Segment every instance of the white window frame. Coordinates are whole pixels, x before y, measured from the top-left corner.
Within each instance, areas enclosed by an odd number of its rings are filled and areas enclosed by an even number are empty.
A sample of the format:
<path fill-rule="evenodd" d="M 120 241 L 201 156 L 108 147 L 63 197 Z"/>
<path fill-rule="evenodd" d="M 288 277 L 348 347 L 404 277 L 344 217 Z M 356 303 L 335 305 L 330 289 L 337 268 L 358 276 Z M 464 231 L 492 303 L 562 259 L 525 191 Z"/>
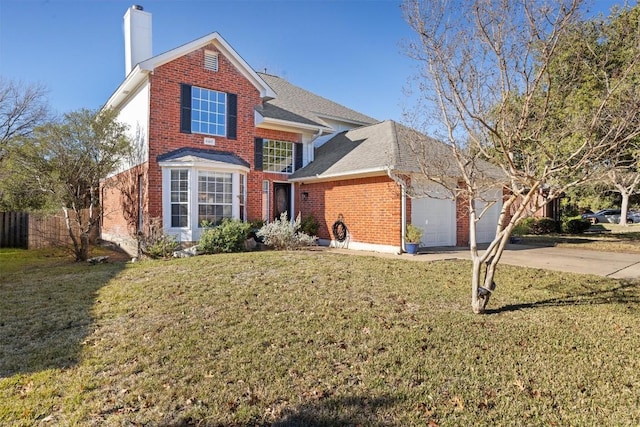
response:
<path fill-rule="evenodd" d="M 195 159 L 189 156 L 185 159 L 178 159 L 160 163 L 162 174 L 162 208 L 163 230 L 165 234 L 174 236 L 180 242 L 190 242 L 199 241 L 203 229 L 198 226 L 198 171 L 232 173 L 232 219 L 242 219 L 240 209 L 246 209 L 246 199 L 243 206 L 240 202 L 241 194 L 240 175 L 244 176 L 245 187 L 249 168 L 243 166 L 214 161 Z M 188 204 L 189 214 L 187 227 L 171 227 L 171 171 L 176 169 L 189 170 L 189 185 Z"/>
<path fill-rule="evenodd" d="M 262 148 L 263 150 L 263 171 L 269 173 L 292 174 L 295 170 L 295 156 L 296 144 L 289 141 L 270 139 L 264 139 Z M 281 144 L 289 145 L 287 151 L 291 155 L 278 157 L 266 152 L 268 143 Z M 290 163 L 286 167 L 290 169 L 290 170 L 283 172 L 281 167 L 279 170 L 272 170 L 268 167 L 278 164 L 275 160 L 279 160 L 282 165 L 290 157 Z M 282 147 L 277 150 L 282 151 Z"/>
<path fill-rule="evenodd" d="M 211 89 L 204 88 L 197 86 L 191 86 L 191 121 L 190 125 L 191 133 L 225 137 L 227 133 L 227 120 L 228 116 L 227 107 L 227 93 Z M 216 131 L 212 132 L 204 131 L 201 126 L 205 126 L 209 128 L 213 127 Z M 206 99 L 202 96 L 204 92 L 208 93 Z M 223 131 L 218 132 L 219 126 Z M 195 94 L 200 92 L 200 97 Z M 196 123 L 201 124 L 196 128 Z M 210 98 L 215 96 L 215 100 Z M 212 118 L 217 119 L 212 122 Z"/>
<path fill-rule="evenodd" d="M 204 206 L 223 207 L 230 208 L 230 212 L 233 212 L 234 199 L 233 188 L 233 173 L 229 172 L 206 170 L 208 169 L 197 169 L 198 176 L 197 181 L 197 196 L 198 200 L 197 207 L 198 211 L 197 220 L 197 226 L 202 228 L 202 223 L 204 219 L 200 218 L 200 208 Z M 203 193 L 200 187 L 203 183 L 200 179 L 206 177 L 204 184 L 206 188 Z M 204 201 L 201 197 L 204 193 L 208 198 Z M 219 192 L 217 188 L 221 183 L 223 188 Z M 242 182 L 243 175 L 239 175 L 238 179 Z M 210 189 L 212 183 L 214 187 L 212 192 Z M 240 182 L 239 192 L 241 191 L 241 184 Z M 239 194 L 234 195 L 238 198 Z"/>

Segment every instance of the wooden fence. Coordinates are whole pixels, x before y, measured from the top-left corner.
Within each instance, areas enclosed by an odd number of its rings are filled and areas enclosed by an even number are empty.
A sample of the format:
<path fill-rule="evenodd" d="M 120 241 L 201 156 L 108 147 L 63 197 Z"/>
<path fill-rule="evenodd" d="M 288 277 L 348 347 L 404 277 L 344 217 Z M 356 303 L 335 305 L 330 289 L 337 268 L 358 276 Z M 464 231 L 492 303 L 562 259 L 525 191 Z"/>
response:
<path fill-rule="evenodd" d="M 54 246 L 66 246 L 72 244 L 65 222 L 64 218 L 62 214 L 49 215 L 20 212 L 0 212 L 0 247 L 15 248 L 35 249 Z M 95 242 L 99 234 L 98 230 L 90 239 Z"/>

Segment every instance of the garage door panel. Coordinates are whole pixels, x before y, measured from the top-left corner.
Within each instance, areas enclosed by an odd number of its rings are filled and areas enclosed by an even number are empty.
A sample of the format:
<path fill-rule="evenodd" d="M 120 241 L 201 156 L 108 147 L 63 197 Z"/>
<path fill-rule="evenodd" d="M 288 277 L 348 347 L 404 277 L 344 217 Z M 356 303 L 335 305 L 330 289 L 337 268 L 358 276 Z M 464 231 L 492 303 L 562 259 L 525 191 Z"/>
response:
<path fill-rule="evenodd" d="M 411 223 L 423 229 L 424 231 L 420 246 L 428 247 L 441 246 L 455 246 L 456 227 L 455 220 L 455 202 L 448 199 L 421 198 L 412 200 L 412 214 Z"/>
<path fill-rule="evenodd" d="M 494 239 L 498 221 L 502 207 L 502 190 L 487 191 L 483 196 L 483 200 L 477 200 L 476 205 L 478 215 L 490 201 L 496 201 L 483 215 L 481 219 L 477 222 L 476 231 L 477 243 L 489 243 Z"/>

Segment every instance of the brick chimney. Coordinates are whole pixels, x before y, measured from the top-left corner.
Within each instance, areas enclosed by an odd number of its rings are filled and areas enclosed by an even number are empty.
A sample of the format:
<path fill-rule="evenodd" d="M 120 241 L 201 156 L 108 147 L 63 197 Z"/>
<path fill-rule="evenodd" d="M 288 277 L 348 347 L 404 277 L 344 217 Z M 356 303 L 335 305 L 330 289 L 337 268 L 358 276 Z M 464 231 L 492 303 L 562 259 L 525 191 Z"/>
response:
<path fill-rule="evenodd" d="M 132 5 L 126 12 L 124 16 L 125 65 L 125 75 L 126 77 L 137 64 L 152 57 L 152 17 L 150 13 L 144 11 L 142 6 L 136 5 Z"/>

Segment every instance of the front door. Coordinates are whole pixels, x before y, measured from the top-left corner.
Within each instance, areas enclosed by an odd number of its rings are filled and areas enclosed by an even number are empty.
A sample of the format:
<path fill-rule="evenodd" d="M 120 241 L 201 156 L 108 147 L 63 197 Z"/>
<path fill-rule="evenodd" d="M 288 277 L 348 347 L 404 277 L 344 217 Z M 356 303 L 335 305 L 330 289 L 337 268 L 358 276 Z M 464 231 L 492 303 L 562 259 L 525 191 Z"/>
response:
<path fill-rule="evenodd" d="M 285 211 L 287 214 L 287 218 L 291 220 L 291 184 L 283 183 L 274 183 L 274 219 L 279 219 L 281 214 Z"/>

